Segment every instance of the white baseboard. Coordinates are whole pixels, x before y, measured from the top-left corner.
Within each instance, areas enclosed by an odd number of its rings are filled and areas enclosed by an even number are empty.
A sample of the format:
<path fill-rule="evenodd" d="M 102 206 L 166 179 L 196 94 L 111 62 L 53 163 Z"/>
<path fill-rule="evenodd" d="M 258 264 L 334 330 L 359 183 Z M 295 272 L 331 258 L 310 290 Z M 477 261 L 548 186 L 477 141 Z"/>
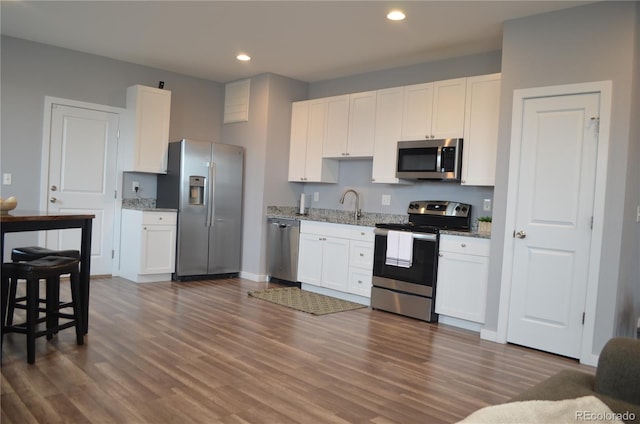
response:
<path fill-rule="evenodd" d="M 242 270 L 239 274 L 240 278 L 248 279 L 249 280 L 259 282 L 266 282 L 267 280 L 267 276 L 262 274 L 255 274 L 243 271 Z"/>
<path fill-rule="evenodd" d="M 485 340 L 493 342 L 498 343 L 497 331 L 484 329 L 480 329 L 480 339 Z"/>
<path fill-rule="evenodd" d="M 461 319 L 440 314 L 438 317 L 438 323 L 441 324 L 449 325 L 468 330 L 476 332 L 481 332 L 482 324 Z"/>

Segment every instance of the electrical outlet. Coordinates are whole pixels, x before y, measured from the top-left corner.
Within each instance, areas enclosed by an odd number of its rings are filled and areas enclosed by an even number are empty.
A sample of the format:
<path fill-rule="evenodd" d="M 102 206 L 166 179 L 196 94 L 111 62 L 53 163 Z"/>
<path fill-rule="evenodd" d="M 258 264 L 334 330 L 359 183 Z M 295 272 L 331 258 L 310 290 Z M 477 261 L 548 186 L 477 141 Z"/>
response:
<path fill-rule="evenodd" d="M 387 194 L 383 194 L 381 197 L 381 204 L 385 206 L 391 205 L 390 204 L 391 195 Z"/>
<path fill-rule="evenodd" d="M 491 211 L 491 199 L 484 199 L 483 202 L 483 211 Z"/>
<path fill-rule="evenodd" d="M 319 202 L 319 192 L 314 192 L 313 195 L 313 201 L 317 202 L 318 200 Z"/>
<path fill-rule="evenodd" d="M 12 181 L 12 174 L 8 173 L 3 173 L 3 185 L 11 185 Z"/>
<path fill-rule="evenodd" d="M 135 181 L 132 184 L 132 191 L 137 193 L 138 192 L 140 187 L 139 182 Z"/>

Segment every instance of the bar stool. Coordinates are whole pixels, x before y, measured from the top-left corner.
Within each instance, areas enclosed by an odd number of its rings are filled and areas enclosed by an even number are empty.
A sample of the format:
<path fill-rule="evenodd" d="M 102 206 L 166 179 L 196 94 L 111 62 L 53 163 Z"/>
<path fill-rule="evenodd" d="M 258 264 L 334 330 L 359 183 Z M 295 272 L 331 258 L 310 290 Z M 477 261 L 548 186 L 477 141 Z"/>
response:
<path fill-rule="evenodd" d="M 42 258 L 46 256 L 56 256 L 69 257 L 79 259 L 81 253 L 77 250 L 55 250 L 37 246 L 28 246 L 26 247 L 12 248 L 11 258 L 13 262 L 23 262 L 30 261 Z M 24 305 L 16 302 L 25 302 L 26 296 L 16 298 L 17 288 L 17 279 L 11 279 L 8 298 L 8 307 L 6 319 L 6 325 L 12 325 L 15 308 L 24 309 Z M 46 299 L 40 299 L 39 302 L 44 303 Z"/>
<path fill-rule="evenodd" d="M 2 315 L 6 316 L 7 303 L 4 299 L 8 296 L 10 280 L 25 279 L 27 286 L 27 290 L 23 305 L 27 311 L 26 322 L 19 324 L 3 325 L 2 333 L 16 332 L 27 335 L 27 361 L 31 364 L 35 362 L 35 339 L 44 335 L 49 339 L 59 331 L 74 326 L 76 333 L 76 341 L 78 345 L 84 344 L 84 332 L 82 326 L 82 309 L 79 304 L 80 290 L 79 259 L 57 256 L 47 256 L 42 258 L 26 262 L 12 262 L 2 264 L 2 272 L 1 285 L 3 301 L 2 306 Z M 72 302 L 59 303 L 60 275 L 70 274 Z M 47 298 L 44 318 L 38 313 L 44 310 L 40 308 L 39 287 L 41 278 L 46 280 L 46 292 Z M 37 331 L 37 324 L 46 322 L 46 329 Z M 73 309 L 72 313 L 61 312 L 61 310 L 69 307 Z M 59 318 L 69 320 L 63 324 L 59 324 Z M 2 342 L 3 336 L 0 340 L 0 347 Z"/>

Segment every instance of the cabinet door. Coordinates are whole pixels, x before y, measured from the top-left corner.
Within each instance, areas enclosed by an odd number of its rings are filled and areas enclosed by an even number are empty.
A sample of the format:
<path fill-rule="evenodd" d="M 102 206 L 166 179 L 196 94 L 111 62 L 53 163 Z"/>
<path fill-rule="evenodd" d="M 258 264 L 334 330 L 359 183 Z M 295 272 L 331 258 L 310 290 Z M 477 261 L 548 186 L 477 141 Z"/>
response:
<path fill-rule="evenodd" d="M 134 172 L 166 173 L 167 163 L 167 151 L 169 139 L 169 128 L 171 95 L 171 91 L 137 85 L 129 88 L 127 92 L 127 106 L 132 106 L 135 111 L 134 130 L 135 134 L 134 143 L 135 155 Z"/>
<path fill-rule="evenodd" d="M 466 185 L 489 186 L 495 185 L 495 175 L 500 102 L 501 74 L 494 74 L 467 78 L 467 93 L 465 117 L 464 139 L 461 184 Z"/>
<path fill-rule="evenodd" d="M 298 281 L 319 286 L 322 285 L 323 255 L 323 237 L 318 235 L 301 233 L 299 237 L 298 273 Z"/>
<path fill-rule="evenodd" d="M 431 131 L 432 137 L 437 139 L 450 138 L 459 138 L 463 137 L 464 128 L 465 108 L 466 78 L 459 78 L 450 80 L 440 81 L 433 83 L 433 107 Z"/>
<path fill-rule="evenodd" d="M 288 181 L 304 181 L 307 152 L 307 135 L 309 119 L 308 120 L 309 110 L 309 101 L 303 101 L 301 102 L 294 102 L 292 106 L 291 131 L 290 138 L 289 168 Z"/>
<path fill-rule="evenodd" d="M 433 93 L 433 83 L 426 83 L 407 86 L 403 88 L 404 92 L 403 105 L 403 115 L 401 140 L 422 140 L 426 138 L 432 138 L 432 115 Z"/>
<path fill-rule="evenodd" d="M 326 158 L 340 158 L 345 156 L 347 151 L 347 145 L 349 125 L 349 113 L 350 95 L 342 95 L 323 99 L 326 103 L 326 123 L 322 156 Z"/>
<path fill-rule="evenodd" d="M 376 98 L 376 110 L 373 165 L 372 172 L 372 181 L 375 183 L 398 183 L 400 180 L 396 178 L 397 146 L 397 142 L 401 139 L 402 129 L 402 121 L 403 87 L 378 90 Z"/>
<path fill-rule="evenodd" d="M 140 274 L 153 274 L 170 273 L 174 272 L 175 266 L 176 227 L 173 225 L 146 225 L 142 227 L 142 240 L 140 253 L 141 257 Z"/>
<path fill-rule="evenodd" d="M 374 91 L 350 94 L 349 125 L 348 138 L 346 155 L 349 157 L 372 157 L 374 149 L 375 126 L 376 114 L 376 92 Z"/>
<path fill-rule="evenodd" d="M 331 289 L 346 292 L 348 287 L 349 257 L 349 240 L 340 238 L 328 237 L 324 237 L 324 242 L 322 260 L 322 286 Z"/>
<path fill-rule="evenodd" d="M 305 181 L 312 182 L 323 182 L 325 167 L 323 156 L 323 145 L 325 136 L 327 113 L 327 102 L 323 99 L 319 99 L 310 101 L 309 108 L 309 116 L 306 155 L 306 162 Z"/>
<path fill-rule="evenodd" d="M 485 319 L 486 297 L 488 273 L 488 258 L 484 257 L 450 252 L 441 252 L 438 265 L 438 282 L 436 296 L 436 313 L 480 323 L 484 323 Z"/>

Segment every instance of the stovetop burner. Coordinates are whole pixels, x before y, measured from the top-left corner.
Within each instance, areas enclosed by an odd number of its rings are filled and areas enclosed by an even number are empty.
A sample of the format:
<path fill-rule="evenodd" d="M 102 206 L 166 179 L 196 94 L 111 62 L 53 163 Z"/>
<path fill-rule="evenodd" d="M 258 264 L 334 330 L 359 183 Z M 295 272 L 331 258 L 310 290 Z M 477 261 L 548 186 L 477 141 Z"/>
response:
<path fill-rule="evenodd" d="M 470 231 L 471 209 L 471 205 L 463 203 L 446 201 L 411 201 L 408 207 L 409 222 L 402 224 L 376 224 L 376 228 L 381 228 L 398 231 L 405 231 L 437 234 L 441 230 Z"/>

